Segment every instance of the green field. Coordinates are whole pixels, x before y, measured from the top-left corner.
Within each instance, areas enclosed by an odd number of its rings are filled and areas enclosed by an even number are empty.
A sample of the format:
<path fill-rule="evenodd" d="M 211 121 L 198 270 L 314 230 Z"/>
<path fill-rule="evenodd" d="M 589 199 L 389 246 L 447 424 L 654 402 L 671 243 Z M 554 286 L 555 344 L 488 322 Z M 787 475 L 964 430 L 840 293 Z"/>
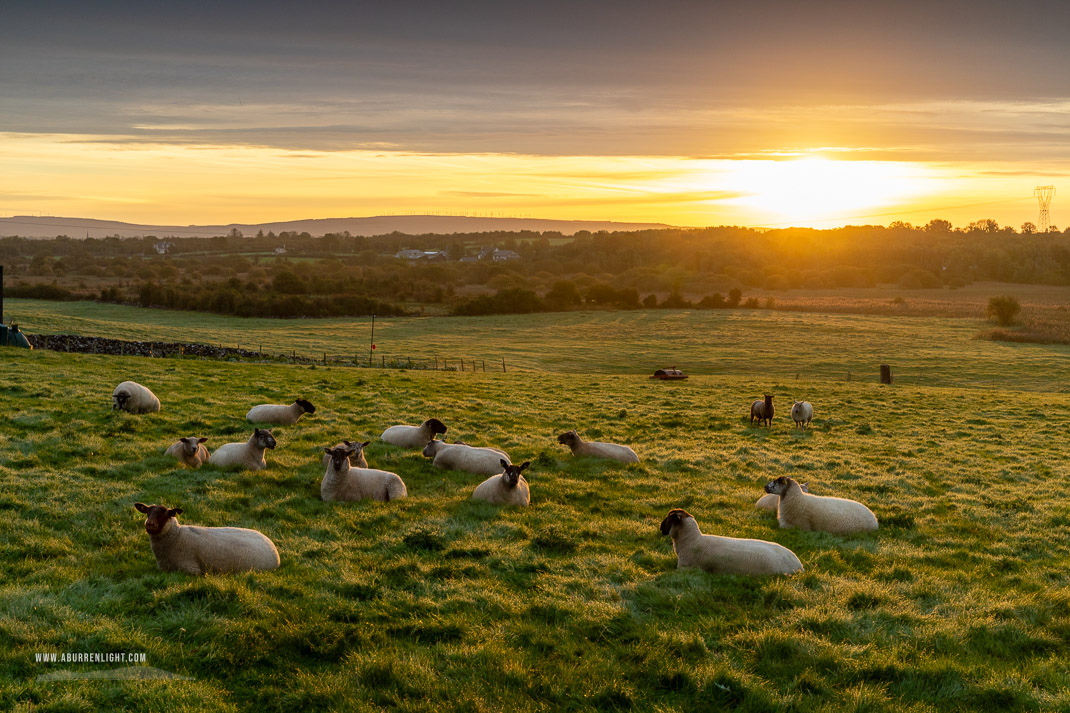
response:
<path fill-rule="evenodd" d="M 603 313 L 500 318 L 389 320 L 380 344 L 467 352 L 469 359 L 502 355 L 525 370 L 485 374 L 157 359 L 0 350 L 0 598 L 0 711 L 154 710 L 200 711 L 383 710 L 428 711 L 575 710 L 912 711 L 1070 710 L 1070 500 L 1064 495 L 1065 437 L 1070 425 L 1066 348 L 973 341 L 980 323 L 931 318 L 882 318 L 743 311 Z M 375 443 L 366 450 L 371 464 L 402 475 L 410 498 L 392 503 L 323 503 L 319 498 L 321 448 L 344 438 L 374 441 L 383 428 L 433 415 L 448 423 L 450 438 L 505 448 L 517 462 L 530 459 L 531 508 L 505 510 L 468 500 L 480 476 L 434 469 L 420 454 Z M 100 336 L 254 343 L 331 351 L 363 334 L 363 322 L 239 320 L 80 303 L 60 305 L 10 300 L 6 310 L 32 332 L 77 331 Z M 183 507 L 183 524 L 252 526 L 274 539 L 283 565 L 268 573 L 195 577 L 158 571 L 134 501 Z M 794 577 L 750 578 L 676 569 L 671 543 L 657 532 L 662 517 L 674 506 L 689 510 L 706 533 L 775 540 L 796 552 L 807 571 Z M 207 435 L 209 448 L 248 436 L 244 412 L 258 402 L 289 402 L 301 395 L 319 408 L 295 426 L 275 429 L 279 444 L 263 473 L 176 469 L 161 450 L 182 435 Z M 883 523 L 877 533 L 848 536 L 780 530 L 773 515 L 753 509 L 765 482 L 782 474 L 810 482 L 813 493 L 855 498 L 869 505 Z M 187 677 L 186 681 L 38 680 L 61 671 L 114 671 L 118 665 L 38 663 L 35 653 L 145 653 L 148 667 Z M 573 459 L 554 436 L 574 426 L 590 438 L 631 444 L 642 462 L 626 466 Z M 136 416 L 109 411 L 111 389 L 126 378 L 151 386 L 165 406 L 158 415 Z M 772 429 L 750 428 L 744 418 L 749 402 L 765 390 L 781 405 Z M 786 406 L 793 394 L 815 403 L 816 420 L 807 434 L 791 429 Z M 655 383 L 644 376 L 668 361 L 696 375 L 684 383 Z M 898 380 L 891 388 L 874 383 L 878 363 L 891 362 Z"/>

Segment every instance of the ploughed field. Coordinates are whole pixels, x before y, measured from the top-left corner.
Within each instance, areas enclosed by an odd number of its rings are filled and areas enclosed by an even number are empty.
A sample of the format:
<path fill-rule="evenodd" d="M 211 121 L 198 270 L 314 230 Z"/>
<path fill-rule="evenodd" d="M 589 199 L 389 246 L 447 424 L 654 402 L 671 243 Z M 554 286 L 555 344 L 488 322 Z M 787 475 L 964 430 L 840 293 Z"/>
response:
<path fill-rule="evenodd" d="M 0 709 L 47 710 L 168 710 L 795 710 L 1056 710 L 1070 708 L 1070 500 L 1065 493 L 1070 397 L 1065 391 L 1065 350 L 970 340 L 975 327 L 948 320 L 871 319 L 766 313 L 727 318 L 717 333 L 704 333 L 680 313 L 606 314 L 591 321 L 645 320 L 682 335 L 677 366 L 690 356 L 711 368 L 675 384 L 647 380 L 646 359 L 660 342 L 633 324 L 621 339 L 583 347 L 593 368 L 533 370 L 561 337 L 563 349 L 584 344 L 575 314 L 524 326 L 535 317 L 447 320 L 438 338 L 473 349 L 514 347 L 534 361 L 527 371 L 482 374 L 162 359 L 0 350 L 0 673 Z M 183 507 L 182 524 L 254 527 L 275 541 L 283 564 L 272 572 L 198 577 L 158 571 L 135 501 Z M 483 476 L 434 469 L 421 454 L 378 443 L 382 429 L 432 416 L 447 423 L 447 439 L 504 448 L 516 463 L 530 459 L 531 507 L 506 510 L 468 499 Z M 806 572 L 790 577 L 754 578 L 677 569 L 671 543 L 657 529 L 666 512 L 678 506 L 692 513 L 705 533 L 776 541 L 797 553 Z M 289 403 L 301 396 L 318 408 L 294 426 L 278 427 L 266 472 L 186 471 L 162 453 L 178 436 L 207 436 L 209 449 L 249 437 L 244 412 L 257 403 Z M 753 509 L 765 482 L 783 474 L 810 483 L 811 493 L 856 499 L 870 506 L 882 524 L 876 533 L 847 536 L 779 529 L 773 515 Z M 319 498 L 322 448 L 344 439 L 374 441 L 365 451 L 371 466 L 400 473 L 410 497 L 394 502 L 323 503 Z M 149 667 L 187 680 L 38 681 L 58 672 L 114 671 L 122 665 L 38 663 L 36 653 L 145 653 Z M 574 458 L 554 437 L 573 427 L 589 439 L 631 444 L 642 460 L 633 466 Z M 111 389 L 126 378 L 148 385 L 163 402 L 161 413 L 137 416 L 109 411 Z M 778 408 L 771 429 L 749 427 L 748 406 L 767 391 Z M 892 373 L 918 374 L 881 387 L 873 360 L 882 345 L 896 349 Z M 787 416 L 792 396 L 813 402 L 816 416 L 809 432 L 795 431 Z M 750 360 L 716 351 L 758 333 L 767 337 Z M 276 322 L 278 334 L 314 334 L 318 321 Z M 942 359 L 911 346 L 942 341 Z M 797 375 L 788 362 L 825 365 Z M 531 336 L 526 346 L 493 337 Z"/>

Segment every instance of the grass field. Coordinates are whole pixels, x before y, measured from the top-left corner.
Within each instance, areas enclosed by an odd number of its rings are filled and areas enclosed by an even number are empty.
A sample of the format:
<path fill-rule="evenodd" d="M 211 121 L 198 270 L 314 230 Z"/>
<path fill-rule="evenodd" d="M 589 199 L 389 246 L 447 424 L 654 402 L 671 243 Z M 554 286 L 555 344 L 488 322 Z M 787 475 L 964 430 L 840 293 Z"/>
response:
<path fill-rule="evenodd" d="M 558 317 L 390 321 L 399 342 L 506 348 L 531 371 L 494 374 L 311 367 L 0 350 L 0 539 L 0 709 L 25 711 L 158 710 L 163 699 L 173 711 L 406 710 L 548 710 L 935 711 L 1070 710 L 1070 513 L 1063 442 L 1070 424 L 1064 348 L 978 342 L 952 320 L 755 313 L 699 315 L 659 312 Z M 370 463 L 403 475 L 411 497 L 392 503 L 322 503 L 320 449 L 345 437 L 372 441 L 389 424 L 418 422 L 432 413 L 450 425 L 449 437 L 506 448 L 515 461 L 530 460 L 531 508 L 504 510 L 467 499 L 481 477 L 435 469 L 419 454 L 375 443 L 367 449 Z M 183 507 L 182 523 L 257 527 L 277 544 L 283 565 L 270 573 L 196 577 L 158 571 L 134 501 Z M 676 570 L 671 543 L 657 532 L 662 517 L 674 506 L 689 510 L 706 533 L 775 540 L 796 552 L 807 570 L 799 576 L 761 579 Z M 300 394 L 319 408 L 295 426 L 275 429 L 279 444 L 263 473 L 177 470 L 161 451 L 179 435 L 207 435 L 210 448 L 248 436 L 243 414 L 255 402 L 289 402 Z M 854 498 L 869 504 L 883 524 L 877 533 L 847 537 L 778 529 L 774 516 L 753 509 L 764 482 L 781 474 L 811 482 L 812 492 Z M 115 671 L 116 665 L 37 663 L 35 653 L 144 652 L 149 666 L 189 680 L 37 680 L 61 672 Z M 141 325 L 121 308 L 78 315 L 36 312 L 34 328 L 67 320 L 124 329 L 126 338 L 160 338 L 196 324 L 189 314 L 152 312 L 156 325 Z M 324 345 L 346 337 L 323 322 L 245 322 L 201 315 L 200 332 L 216 335 L 243 325 L 283 344 L 293 328 Z M 572 458 L 553 436 L 575 426 L 589 438 L 630 443 L 643 460 L 628 467 Z M 151 386 L 165 406 L 159 414 L 138 417 L 109 411 L 112 386 L 129 377 Z M 655 328 L 695 363 L 690 381 L 668 384 L 646 380 L 646 360 L 665 359 Z M 782 406 L 771 430 L 748 427 L 748 401 L 765 390 Z M 897 374 L 918 374 L 888 387 L 873 383 L 881 344 L 898 349 Z M 794 393 L 816 404 L 812 431 L 793 432 L 784 407 Z M 731 358 L 729 351 L 762 336 L 762 348 Z M 866 363 L 865 380 L 835 376 Z M 790 360 L 814 365 L 796 380 Z M 543 352 L 580 351 L 573 362 Z M 597 339 L 611 325 L 621 337 Z"/>

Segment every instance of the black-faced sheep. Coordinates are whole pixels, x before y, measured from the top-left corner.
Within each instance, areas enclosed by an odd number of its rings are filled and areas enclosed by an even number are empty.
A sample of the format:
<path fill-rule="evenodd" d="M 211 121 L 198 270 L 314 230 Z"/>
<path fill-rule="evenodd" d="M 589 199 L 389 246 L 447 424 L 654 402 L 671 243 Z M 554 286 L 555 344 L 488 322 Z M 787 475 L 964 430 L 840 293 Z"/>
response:
<path fill-rule="evenodd" d="M 558 443 L 568 446 L 574 455 L 610 459 L 626 463 L 638 462 L 638 457 L 631 447 L 610 443 L 591 441 L 584 441 L 574 429 L 557 436 Z"/>
<path fill-rule="evenodd" d="M 527 506 L 530 502 L 529 485 L 521 473 L 530 466 L 530 462 L 525 462 L 518 466 L 510 464 L 503 460 L 499 460 L 503 473 L 489 478 L 476 487 L 472 495 L 473 499 L 482 500 L 497 505 L 508 505 Z"/>
<path fill-rule="evenodd" d="M 798 482 L 788 476 L 782 476 L 766 484 L 765 491 L 779 496 L 778 519 L 781 528 L 796 527 L 805 530 L 824 531 L 836 534 L 848 534 L 877 530 L 878 526 L 877 518 L 866 506 L 856 501 L 847 499 L 813 495 L 804 492 Z"/>
<path fill-rule="evenodd" d="M 791 417 L 796 428 L 807 428 L 813 417 L 813 407 L 808 401 L 794 401 L 791 411 Z"/>
<path fill-rule="evenodd" d="M 293 425 L 306 413 L 314 413 L 316 409 L 312 403 L 304 399 L 297 399 L 293 404 L 287 405 L 263 404 L 252 407 L 246 414 L 247 421 L 255 423 L 268 423 L 276 425 Z"/>
<path fill-rule="evenodd" d="M 756 418 L 760 427 L 764 421 L 766 426 L 771 426 L 771 420 L 774 414 L 773 396 L 765 393 L 764 400 L 756 400 L 752 402 L 750 410 L 750 425 L 753 426 Z"/>
<path fill-rule="evenodd" d="M 779 495 L 771 494 L 767 493 L 759 498 L 755 504 L 755 508 L 776 512 L 779 506 L 780 499 Z M 808 483 L 801 483 L 800 488 L 805 492 L 809 492 L 808 487 Z"/>
<path fill-rule="evenodd" d="M 400 425 L 391 426 L 382 433 L 381 440 L 390 444 L 406 448 L 422 448 L 430 441 L 435 439 L 437 434 L 443 434 L 447 433 L 447 428 L 439 419 L 431 418 L 424 421 L 420 426 Z"/>
<path fill-rule="evenodd" d="M 364 468 L 368 468 L 368 463 L 364 454 L 364 450 L 371 442 L 353 442 L 346 440 L 341 441 L 332 448 L 350 448 L 352 452 L 349 457 L 351 467 Z M 322 462 L 325 466 L 329 465 L 331 460 L 330 449 L 325 449 L 327 451 L 322 458 Z"/>
<path fill-rule="evenodd" d="M 209 453 L 204 444 L 208 439 L 204 437 L 183 437 L 166 449 L 165 453 L 177 459 L 188 467 L 197 468 L 209 459 Z"/>
<path fill-rule="evenodd" d="M 344 446 L 324 449 L 330 460 L 321 484 L 321 498 L 325 501 L 354 501 L 364 499 L 383 501 L 396 500 L 407 496 L 407 489 L 401 478 L 396 473 L 373 469 L 351 467 L 350 458 L 353 452 L 352 448 Z"/>
<path fill-rule="evenodd" d="M 681 509 L 672 509 L 660 525 L 661 534 L 671 536 L 678 559 L 678 568 L 700 568 L 710 572 L 749 575 L 765 575 L 788 574 L 804 570 L 801 562 L 794 553 L 779 544 L 760 540 L 736 538 L 702 534 L 693 516 Z"/>
<path fill-rule="evenodd" d="M 209 458 L 209 464 L 224 468 L 238 466 L 250 470 L 258 470 L 266 468 L 265 449 L 275 449 L 277 442 L 270 430 L 266 429 L 255 428 L 253 433 L 247 442 L 241 443 L 230 443 L 220 446 Z"/>
<path fill-rule="evenodd" d="M 511 464 L 509 456 L 501 450 L 487 447 L 475 447 L 460 443 L 449 444 L 439 440 L 432 440 L 427 443 L 423 450 L 423 456 L 433 458 L 433 465 L 440 468 L 466 471 L 477 474 L 492 475 L 500 473 L 501 469 L 499 463 L 502 459 Z"/>
<path fill-rule="evenodd" d="M 141 384 L 131 381 L 124 381 L 114 388 L 112 398 L 112 410 L 121 410 L 131 413 L 140 414 L 160 411 L 160 401 L 153 392 Z"/>
<path fill-rule="evenodd" d="M 180 526 L 176 517 L 184 510 L 157 505 L 149 506 L 139 502 L 133 505 L 140 512 L 146 514 L 145 528 L 149 535 L 151 548 L 161 571 L 179 571 L 195 575 L 211 572 L 238 572 L 276 569 L 280 563 L 278 551 L 270 539 L 258 531 L 244 528 L 224 527 Z"/>

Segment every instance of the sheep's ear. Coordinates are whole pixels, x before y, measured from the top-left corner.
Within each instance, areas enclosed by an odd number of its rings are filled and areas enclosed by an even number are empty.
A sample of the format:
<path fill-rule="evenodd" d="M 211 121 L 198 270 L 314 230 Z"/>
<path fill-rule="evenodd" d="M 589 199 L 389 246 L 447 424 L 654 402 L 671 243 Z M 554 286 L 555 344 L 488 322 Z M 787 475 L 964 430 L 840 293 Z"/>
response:
<path fill-rule="evenodd" d="M 360 446 L 361 449 L 365 448 L 372 443 L 370 442 L 372 441 L 368 441 L 361 443 Z"/>
<path fill-rule="evenodd" d="M 510 464 L 505 460 L 504 459 L 500 459 L 500 464 L 503 468 L 507 468 Z"/>
<path fill-rule="evenodd" d="M 254 428 L 254 435 L 259 435 L 260 431 L 260 429 L 255 427 Z"/>
<path fill-rule="evenodd" d="M 183 510 L 180 508 L 172 508 L 167 511 L 168 517 L 173 517 L 182 514 Z"/>
<path fill-rule="evenodd" d="M 199 443 L 203 443 L 207 442 L 208 438 L 206 437 L 201 437 L 203 438 L 198 438 L 197 441 Z"/>
<path fill-rule="evenodd" d="M 522 471 L 526 469 L 530 466 L 530 462 L 529 461 L 525 461 L 519 466 L 518 471 Z"/>
<path fill-rule="evenodd" d="M 330 454 L 334 450 L 330 447 L 324 447 L 323 449 L 326 453 Z"/>
<path fill-rule="evenodd" d="M 150 510 L 149 506 L 145 505 L 145 503 L 137 502 L 133 505 L 136 510 L 140 512 L 147 514 Z"/>

